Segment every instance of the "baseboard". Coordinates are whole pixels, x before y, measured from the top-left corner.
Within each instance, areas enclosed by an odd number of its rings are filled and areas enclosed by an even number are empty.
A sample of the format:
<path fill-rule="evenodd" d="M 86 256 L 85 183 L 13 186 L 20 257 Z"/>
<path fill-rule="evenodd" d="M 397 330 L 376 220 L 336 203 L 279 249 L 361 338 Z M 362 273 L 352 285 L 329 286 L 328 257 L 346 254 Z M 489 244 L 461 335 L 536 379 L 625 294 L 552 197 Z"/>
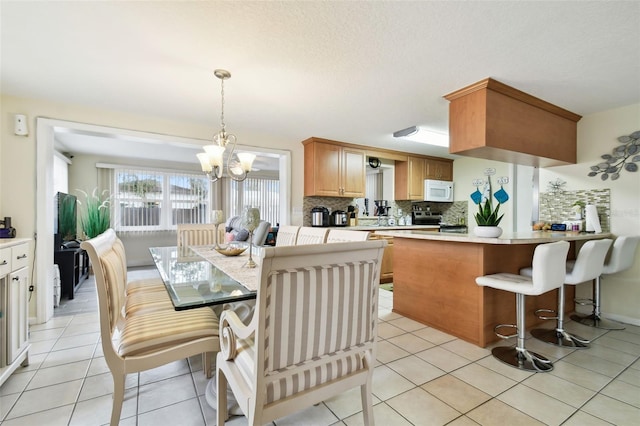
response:
<path fill-rule="evenodd" d="M 638 318 L 634 318 L 621 315 L 611 314 L 601 314 L 602 319 L 603 318 L 608 319 L 626 324 L 638 326 L 640 326 L 640 319 Z"/>

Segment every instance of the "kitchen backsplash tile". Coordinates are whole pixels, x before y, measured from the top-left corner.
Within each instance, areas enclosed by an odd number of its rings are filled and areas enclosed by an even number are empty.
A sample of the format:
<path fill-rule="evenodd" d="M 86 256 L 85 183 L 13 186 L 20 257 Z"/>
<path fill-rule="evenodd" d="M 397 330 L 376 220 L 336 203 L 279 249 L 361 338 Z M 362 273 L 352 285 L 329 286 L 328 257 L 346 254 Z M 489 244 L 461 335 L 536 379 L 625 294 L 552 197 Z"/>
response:
<path fill-rule="evenodd" d="M 403 215 L 409 214 L 414 206 L 423 210 L 429 209 L 435 214 L 442 214 L 444 223 L 451 224 L 458 224 L 466 220 L 468 205 L 467 201 L 461 201 L 450 203 L 416 202 L 401 200 L 393 201 L 389 199 L 390 214 L 397 215 L 398 209 L 402 209 Z M 327 207 L 330 211 L 339 210 L 347 211 L 349 205 L 356 205 L 354 199 L 335 197 L 303 197 L 303 209 L 304 213 L 303 226 L 311 226 L 311 208 L 318 206 Z M 377 223 L 377 218 L 374 214 L 375 206 L 372 199 L 370 200 L 368 217 L 359 217 L 357 222 L 361 225 L 371 225 Z"/>
<path fill-rule="evenodd" d="M 577 201 L 582 201 L 585 205 L 590 204 L 595 205 L 598 212 L 601 227 L 603 232 L 610 232 L 610 189 L 594 189 L 590 190 L 562 191 L 554 192 L 540 193 L 539 202 L 540 209 L 539 216 L 540 221 L 555 223 L 560 223 L 567 220 L 574 220 L 575 215 L 573 208 Z M 584 218 L 584 209 L 583 211 L 583 220 Z"/>

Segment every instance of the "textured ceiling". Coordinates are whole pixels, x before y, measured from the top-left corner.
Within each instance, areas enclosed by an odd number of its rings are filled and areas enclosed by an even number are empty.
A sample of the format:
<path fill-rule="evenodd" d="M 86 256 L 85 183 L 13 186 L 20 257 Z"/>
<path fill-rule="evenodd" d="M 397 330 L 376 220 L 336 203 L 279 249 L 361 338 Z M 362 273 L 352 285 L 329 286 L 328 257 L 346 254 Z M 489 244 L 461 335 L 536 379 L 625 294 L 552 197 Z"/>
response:
<path fill-rule="evenodd" d="M 639 1 L 553 2 L 528 1 L 402 2 L 175 2 L 4 2 L 0 3 L 1 33 L 1 89 L 3 94 L 53 100 L 209 125 L 217 131 L 221 87 L 211 71 L 217 68 L 229 69 L 233 75 L 226 85 L 227 126 L 242 139 L 242 132 L 272 135 L 285 140 L 302 140 L 312 136 L 444 156 L 446 150 L 393 140 L 391 132 L 416 124 L 446 133 L 448 124 L 448 103 L 442 96 L 488 76 L 581 115 L 640 102 L 640 38 L 638 34 Z"/>

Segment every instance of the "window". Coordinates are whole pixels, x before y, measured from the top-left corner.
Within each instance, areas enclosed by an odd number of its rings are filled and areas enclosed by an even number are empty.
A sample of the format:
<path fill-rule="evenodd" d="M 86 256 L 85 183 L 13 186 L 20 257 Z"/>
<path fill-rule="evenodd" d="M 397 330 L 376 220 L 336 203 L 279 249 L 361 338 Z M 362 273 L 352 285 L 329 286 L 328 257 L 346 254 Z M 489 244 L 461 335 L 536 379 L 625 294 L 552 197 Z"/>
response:
<path fill-rule="evenodd" d="M 170 230 L 176 229 L 176 224 L 189 223 L 208 223 L 211 202 L 208 179 L 200 174 L 117 168 L 113 170 L 112 193 L 113 222 L 116 230 L 121 231 L 137 231 Z"/>
<path fill-rule="evenodd" d="M 248 177 L 245 181 L 239 182 L 228 179 L 229 183 L 229 206 L 228 217 L 241 215 L 242 211 L 245 206 L 259 207 L 261 220 L 269 221 L 274 226 L 280 222 L 280 182 L 278 178 Z"/>

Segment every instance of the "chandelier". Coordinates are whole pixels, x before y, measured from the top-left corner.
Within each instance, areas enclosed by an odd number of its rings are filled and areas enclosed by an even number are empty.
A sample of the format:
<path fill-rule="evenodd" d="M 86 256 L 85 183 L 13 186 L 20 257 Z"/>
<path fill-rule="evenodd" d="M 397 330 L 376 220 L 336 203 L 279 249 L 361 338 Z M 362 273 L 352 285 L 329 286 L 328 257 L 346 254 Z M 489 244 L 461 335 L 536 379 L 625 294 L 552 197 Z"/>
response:
<path fill-rule="evenodd" d="M 241 181 L 245 180 L 251 170 L 255 155 L 251 153 L 236 153 L 237 161 L 233 158 L 236 146 L 236 136 L 226 131 L 224 116 L 224 81 L 232 76 L 229 71 L 221 69 L 216 69 L 213 74 L 221 80 L 221 130 L 213 136 L 213 144 L 204 146 L 204 153 L 198 153 L 197 156 L 200 162 L 202 170 L 213 183 L 222 177 L 224 167 L 224 155 L 227 145 L 231 144 L 231 148 L 228 158 L 226 168 L 226 173 L 232 180 Z"/>

